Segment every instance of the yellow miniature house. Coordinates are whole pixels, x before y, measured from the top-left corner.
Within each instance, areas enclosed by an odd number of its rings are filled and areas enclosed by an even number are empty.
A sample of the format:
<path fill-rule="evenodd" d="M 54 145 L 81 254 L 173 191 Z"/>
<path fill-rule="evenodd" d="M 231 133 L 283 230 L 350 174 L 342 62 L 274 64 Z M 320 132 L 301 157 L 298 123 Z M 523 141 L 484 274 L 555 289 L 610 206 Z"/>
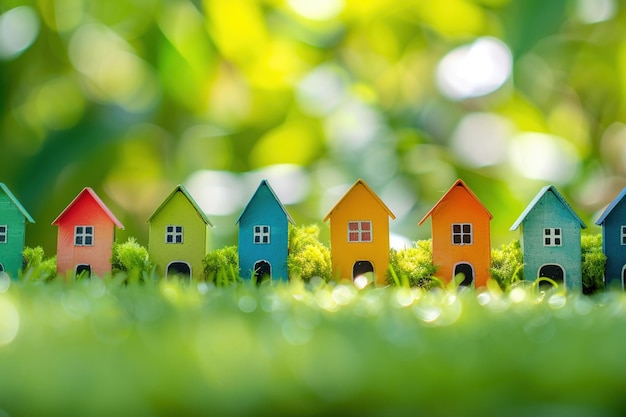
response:
<path fill-rule="evenodd" d="M 339 279 L 348 279 L 352 280 L 361 275 L 373 274 L 376 284 L 385 284 L 389 261 L 389 217 L 395 220 L 395 216 L 389 209 L 363 180 L 359 179 L 354 184 L 335 205 L 324 218 L 324 222 L 330 220 L 330 239 L 333 276 Z"/>

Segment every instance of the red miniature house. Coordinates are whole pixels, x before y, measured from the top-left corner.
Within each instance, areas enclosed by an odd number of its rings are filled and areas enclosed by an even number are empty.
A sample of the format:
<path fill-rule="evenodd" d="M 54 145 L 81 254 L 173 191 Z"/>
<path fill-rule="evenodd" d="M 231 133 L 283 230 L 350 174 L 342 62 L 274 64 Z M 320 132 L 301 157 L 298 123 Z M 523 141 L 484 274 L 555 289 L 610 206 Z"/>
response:
<path fill-rule="evenodd" d="M 77 196 L 51 224 L 58 226 L 57 251 L 57 273 L 64 274 L 71 270 L 77 275 L 83 273 L 100 276 L 111 272 L 111 261 L 115 227 L 125 228 L 90 187 L 86 187 Z"/>
<path fill-rule="evenodd" d="M 446 282 L 450 282 L 457 274 L 462 273 L 464 277 L 462 285 L 481 287 L 485 286 L 490 276 L 489 270 L 491 261 L 490 226 L 491 214 L 463 181 L 459 179 L 452 186 L 424 217 L 420 220 L 419 225 L 423 224 L 428 217 L 432 217 L 433 262 L 438 268 L 437 275 Z"/>

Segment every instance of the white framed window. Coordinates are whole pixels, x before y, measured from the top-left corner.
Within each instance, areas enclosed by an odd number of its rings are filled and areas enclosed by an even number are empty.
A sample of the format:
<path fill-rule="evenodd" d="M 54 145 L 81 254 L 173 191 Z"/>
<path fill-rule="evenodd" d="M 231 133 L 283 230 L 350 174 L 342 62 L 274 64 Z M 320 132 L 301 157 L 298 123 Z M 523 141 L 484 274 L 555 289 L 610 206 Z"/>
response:
<path fill-rule="evenodd" d="M 165 242 L 168 244 L 183 244 L 183 226 L 171 225 L 167 225 L 165 233 Z"/>
<path fill-rule="evenodd" d="M 372 242 L 372 225 L 371 221 L 348 221 L 348 242 Z"/>
<path fill-rule="evenodd" d="M 621 229 L 621 245 L 626 245 L 626 226 L 622 225 L 620 231 Z"/>
<path fill-rule="evenodd" d="M 93 246 L 94 238 L 94 226 L 75 226 L 74 243 L 75 246 Z"/>
<path fill-rule="evenodd" d="M 473 242 L 473 228 L 471 223 L 453 223 L 452 226 L 452 245 L 471 245 Z"/>
<path fill-rule="evenodd" d="M 8 226 L 6 225 L 0 225 L 0 244 L 6 244 L 8 240 Z"/>
<path fill-rule="evenodd" d="M 270 226 L 264 225 L 255 225 L 253 232 L 253 240 L 254 244 L 270 244 Z"/>
<path fill-rule="evenodd" d="M 561 228 L 544 228 L 543 238 L 544 240 L 544 246 L 557 247 L 562 245 L 562 239 Z"/>

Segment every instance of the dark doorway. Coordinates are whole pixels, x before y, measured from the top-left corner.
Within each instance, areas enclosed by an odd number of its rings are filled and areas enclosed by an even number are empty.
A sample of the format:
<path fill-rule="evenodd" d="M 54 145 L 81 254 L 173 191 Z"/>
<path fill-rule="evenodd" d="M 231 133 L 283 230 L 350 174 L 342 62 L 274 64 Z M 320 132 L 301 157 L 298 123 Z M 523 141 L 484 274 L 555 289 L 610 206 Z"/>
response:
<path fill-rule="evenodd" d="M 460 274 L 461 274 L 463 278 L 459 284 L 459 286 L 472 286 L 474 281 L 474 274 L 473 269 L 471 265 L 467 263 L 460 263 L 455 266 L 453 277 L 455 277 Z"/>
<path fill-rule="evenodd" d="M 177 262 L 172 262 L 168 265 L 166 273 L 166 278 L 177 278 L 181 280 L 191 281 L 191 268 L 189 264 L 185 262 L 175 261 Z"/>
<path fill-rule="evenodd" d="M 259 284 L 266 280 L 271 280 L 271 266 L 269 262 L 265 261 L 257 261 L 254 266 L 254 278 L 256 283 Z"/>
<path fill-rule="evenodd" d="M 75 273 L 75 277 L 78 278 L 89 278 L 91 275 L 91 266 L 88 264 L 80 264 L 76 266 Z"/>
<path fill-rule="evenodd" d="M 565 274 L 563 269 L 560 265 L 554 264 L 548 264 L 541 267 L 539 271 L 538 278 L 546 277 L 550 279 L 560 286 L 563 284 Z M 545 290 L 549 289 L 553 286 L 551 282 L 546 281 L 542 281 L 539 285 L 540 289 Z"/>
<path fill-rule="evenodd" d="M 0 272 L 4 272 L 4 267 L 2 263 L 0 263 Z"/>
<path fill-rule="evenodd" d="M 374 271 L 374 268 L 372 263 L 368 261 L 358 261 L 354 263 L 352 276 L 353 280 L 355 278 L 362 275 L 371 274 L 373 275 Z"/>
<path fill-rule="evenodd" d="M 624 265 L 622 269 L 622 289 L 626 289 L 626 265 Z"/>

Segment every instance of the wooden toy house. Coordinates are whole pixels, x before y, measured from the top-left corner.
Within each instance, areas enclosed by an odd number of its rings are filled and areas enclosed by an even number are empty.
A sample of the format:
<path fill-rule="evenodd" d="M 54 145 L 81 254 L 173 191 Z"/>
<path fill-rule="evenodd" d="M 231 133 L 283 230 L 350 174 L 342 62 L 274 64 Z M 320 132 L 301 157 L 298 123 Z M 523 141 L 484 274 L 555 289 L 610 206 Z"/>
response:
<path fill-rule="evenodd" d="M 521 228 L 525 280 L 533 281 L 541 277 L 547 277 L 560 284 L 564 283 L 568 290 L 582 291 L 581 240 L 581 228 L 587 228 L 584 223 L 554 186 L 543 187 L 512 226 L 510 230 Z"/>
<path fill-rule="evenodd" d="M 626 201 L 624 198 L 626 195 L 626 187 L 619 194 L 608 206 L 595 223 L 602 227 L 602 243 L 603 251 L 607 258 L 605 266 L 605 284 L 607 288 L 617 285 L 623 289 L 626 282 Z"/>
<path fill-rule="evenodd" d="M 203 266 L 202 262 L 208 252 L 209 244 L 209 228 L 213 226 L 205 214 L 183 185 L 178 185 L 166 198 L 148 219 L 149 227 L 149 239 L 148 250 L 151 261 L 155 264 L 159 275 L 168 278 L 175 275 L 184 279 L 201 279 L 203 275 Z"/>
<path fill-rule="evenodd" d="M 58 227 L 57 248 L 57 273 L 64 274 L 71 270 L 77 275 L 83 273 L 100 276 L 111 272 L 112 249 L 114 238 L 115 227 L 123 229 L 123 225 L 119 221 L 91 188 L 85 187 L 77 196 L 61 213 L 51 224 Z"/>
<path fill-rule="evenodd" d="M 25 240 L 25 230 L 26 222 L 34 223 L 34 220 L 4 183 L 0 183 L 0 272 L 4 272 L 13 278 L 17 278 L 18 272 L 22 269 L 23 259 L 23 251 Z"/>
<path fill-rule="evenodd" d="M 330 221 L 330 245 L 333 276 L 340 279 L 353 279 L 361 275 L 374 274 L 376 284 L 385 284 L 389 261 L 389 217 L 395 220 L 395 216 L 390 210 L 363 180 L 359 178 L 327 214 L 323 222 Z"/>
<path fill-rule="evenodd" d="M 437 276 L 446 282 L 450 282 L 456 275 L 462 274 L 463 278 L 461 285 L 478 287 L 485 286 L 490 276 L 489 271 L 491 260 L 490 225 L 492 215 L 463 181 L 459 179 L 452 186 L 419 222 L 420 227 L 430 216 L 432 221 L 433 264 L 437 267 Z"/>
<path fill-rule="evenodd" d="M 240 275 L 246 279 L 255 276 L 257 283 L 265 279 L 288 280 L 287 258 L 288 254 L 288 223 L 295 223 L 272 189 L 267 180 L 262 180 L 257 189 L 243 210 L 236 222 L 239 226 L 238 239 L 238 251 Z"/>

